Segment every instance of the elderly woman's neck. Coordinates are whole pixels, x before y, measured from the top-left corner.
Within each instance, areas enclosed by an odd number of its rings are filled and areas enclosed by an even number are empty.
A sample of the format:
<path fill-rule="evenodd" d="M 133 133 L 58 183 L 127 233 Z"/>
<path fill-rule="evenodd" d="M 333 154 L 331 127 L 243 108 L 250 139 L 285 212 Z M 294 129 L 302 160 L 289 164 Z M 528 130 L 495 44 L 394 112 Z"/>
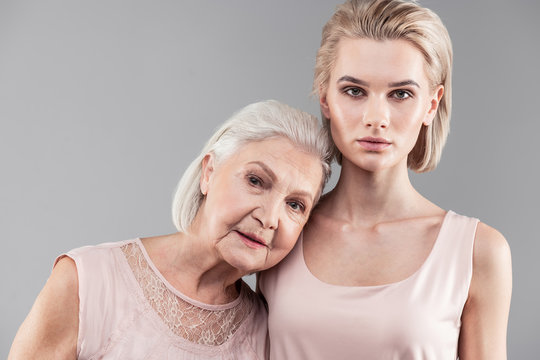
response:
<path fill-rule="evenodd" d="M 178 233 L 153 238 L 143 239 L 143 243 L 151 259 L 164 277 L 172 286 L 183 294 L 195 300 L 208 304 L 224 304 L 233 300 L 239 295 L 239 288 L 236 284 L 243 274 L 219 258 L 211 246 L 204 239 L 199 237 L 205 235 L 190 232 L 189 234 L 183 233 Z"/>

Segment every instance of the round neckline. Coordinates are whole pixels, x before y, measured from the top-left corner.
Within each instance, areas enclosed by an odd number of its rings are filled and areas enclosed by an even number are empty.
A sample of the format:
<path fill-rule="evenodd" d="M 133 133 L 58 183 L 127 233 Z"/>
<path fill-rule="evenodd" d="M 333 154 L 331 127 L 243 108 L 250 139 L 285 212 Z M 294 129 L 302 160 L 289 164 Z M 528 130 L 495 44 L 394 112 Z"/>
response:
<path fill-rule="evenodd" d="M 242 280 L 238 297 L 232 301 L 224 304 L 209 304 L 193 299 L 186 295 L 181 292 L 173 286 L 169 282 L 162 274 L 157 268 L 154 263 L 151 259 L 145 247 L 140 238 L 136 238 L 135 242 L 141 251 L 146 261 L 149 265 L 152 270 L 159 278 L 162 282 L 167 288 L 171 292 L 185 301 L 203 309 L 216 311 L 217 310 L 224 310 L 233 308 L 238 305 L 241 301 L 245 294 L 245 286 Z"/>
<path fill-rule="evenodd" d="M 440 239 L 443 233 L 443 231 L 446 227 L 451 214 L 455 214 L 452 210 L 448 210 L 445 214 L 433 245 L 428 255 L 419 267 L 412 274 L 401 280 L 385 284 L 375 285 L 342 285 L 329 283 L 322 280 L 315 276 L 309 268 L 305 260 L 303 242 L 303 233 L 301 234 L 298 242 L 301 261 L 304 268 L 310 277 L 318 283 L 331 288 L 348 289 L 363 289 L 367 290 L 378 289 L 382 289 L 402 284 L 411 280 L 418 276 L 431 260 L 434 255 L 438 246 L 439 248 Z"/>

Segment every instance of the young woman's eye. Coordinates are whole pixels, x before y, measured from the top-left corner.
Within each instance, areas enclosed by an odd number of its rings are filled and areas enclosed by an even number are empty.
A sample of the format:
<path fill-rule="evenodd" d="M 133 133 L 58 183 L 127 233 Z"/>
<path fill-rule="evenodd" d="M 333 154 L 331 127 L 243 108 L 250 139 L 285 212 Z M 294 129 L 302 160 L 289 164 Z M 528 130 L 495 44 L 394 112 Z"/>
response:
<path fill-rule="evenodd" d="M 397 90 L 392 93 L 392 95 L 393 97 L 399 100 L 403 100 L 413 96 L 412 95 L 409 91 L 403 90 Z"/>
<path fill-rule="evenodd" d="M 292 210 L 297 211 L 304 212 L 305 208 L 305 207 L 301 202 L 295 201 L 291 201 L 287 203 Z"/>
<path fill-rule="evenodd" d="M 261 179 L 258 177 L 254 175 L 249 175 L 248 177 L 248 181 L 250 185 L 257 186 L 262 186 L 263 183 Z"/>
<path fill-rule="evenodd" d="M 363 95 L 364 93 L 362 90 L 362 89 L 355 87 L 351 87 L 344 89 L 344 91 L 347 95 L 354 97 L 357 97 Z"/>

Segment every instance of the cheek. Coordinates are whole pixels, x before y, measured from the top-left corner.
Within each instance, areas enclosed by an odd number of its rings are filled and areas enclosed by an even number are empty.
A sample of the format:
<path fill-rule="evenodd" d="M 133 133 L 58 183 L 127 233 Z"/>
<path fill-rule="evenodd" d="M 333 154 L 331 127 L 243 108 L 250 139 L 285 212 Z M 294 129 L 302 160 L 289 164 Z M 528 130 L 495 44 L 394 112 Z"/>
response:
<path fill-rule="evenodd" d="M 424 120 L 424 112 L 420 110 L 419 105 L 414 107 L 402 109 L 395 114 L 395 119 L 397 120 L 401 119 L 401 121 L 395 121 L 393 125 L 400 133 L 405 134 L 409 137 L 416 139 L 421 127 Z"/>
<path fill-rule="evenodd" d="M 250 196 L 240 191 L 223 190 L 215 193 L 213 197 L 209 197 L 208 208 L 212 209 L 210 219 L 215 227 L 218 228 L 229 227 L 237 223 L 241 217 L 245 216 L 246 210 L 246 203 L 250 200 L 245 198 Z"/>
<path fill-rule="evenodd" d="M 287 225 L 289 226 L 283 226 L 280 233 L 278 242 L 275 247 L 276 250 L 285 252 L 284 256 L 293 248 L 304 226 L 305 222 L 301 223 L 302 224 L 290 221 L 292 222 Z"/>
<path fill-rule="evenodd" d="M 331 110 L 330 127 L 334 136 L 337 135 L 344 137 L 350 134 L 362 124 L 362 119 L 364 115 L 364 106 L 358 101 L 353 101 L 346 99 L 340 99 L 340 101 L 332 103 L 330 108 Z"/>
<path fill-rule="evenodd" d="M 353 133 L 354 123 L 353 121 L 347 121 L 348 118 L 346 114 L 342 114 L 338 115 L 334 115 L 330 120 L 330 130 L 333 141 L 338 145 L 344 143 L 349 135 Z"/>

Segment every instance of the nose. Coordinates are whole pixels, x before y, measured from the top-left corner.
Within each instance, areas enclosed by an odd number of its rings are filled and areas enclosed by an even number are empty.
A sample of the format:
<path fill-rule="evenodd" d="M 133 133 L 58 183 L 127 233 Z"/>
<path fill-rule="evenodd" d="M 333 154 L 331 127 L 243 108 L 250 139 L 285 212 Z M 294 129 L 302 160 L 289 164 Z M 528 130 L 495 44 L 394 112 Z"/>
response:
<path fill-rule="evenodd" d="M 279 225 L 279 220 L 280 206 L 281 202 L 276 199 L 266 199 L 262 203 L 253 210 L 252 214 L 255 219 L 259 222 L 264 229 L 276 230 Z"/>
<path fill-rule="evenodd" d="M 389 111 L 388 104 L 383 100 L 376 97 L 372 97 L 368 99 L 363 116 L 363 124 L 367 127 L 371 127 L 379 129 L 386 129 L 389 125 Z"/>

